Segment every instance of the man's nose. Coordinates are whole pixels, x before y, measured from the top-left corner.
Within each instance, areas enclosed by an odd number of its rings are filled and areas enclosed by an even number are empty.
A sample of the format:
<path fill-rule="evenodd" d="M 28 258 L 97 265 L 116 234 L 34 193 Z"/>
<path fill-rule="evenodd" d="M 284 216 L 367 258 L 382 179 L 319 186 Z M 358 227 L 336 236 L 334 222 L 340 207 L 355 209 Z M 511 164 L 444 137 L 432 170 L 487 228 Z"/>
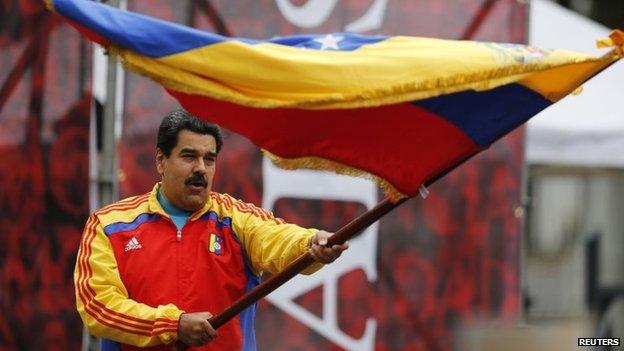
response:
<path fill-rule="evenodd" d="M 198 158 L 198 160 L 199 161 L 195 162 L 195 166 L 193 170 L 194 173 L 198 173 L 202 174 L 202 175 L 206 173 L 207 166 L 203 158 Z"/>

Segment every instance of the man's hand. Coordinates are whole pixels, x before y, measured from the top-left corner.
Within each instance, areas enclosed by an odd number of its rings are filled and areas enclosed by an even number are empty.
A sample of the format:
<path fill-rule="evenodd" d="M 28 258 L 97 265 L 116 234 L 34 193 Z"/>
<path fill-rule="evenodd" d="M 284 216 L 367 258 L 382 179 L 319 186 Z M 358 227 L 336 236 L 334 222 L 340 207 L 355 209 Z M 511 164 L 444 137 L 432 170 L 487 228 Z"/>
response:
<path fill-rule="evenodd" d="M 180 316 L 178 328 L 178 340 L 189 346 L 201 346 L 213 340 L 218 334 L 207 320 L 213 316 L 208 312 L 197 312 L 193 313 L 184 313 Z"/>
<path fill-rule="evenodd" d="M 334 245 L 331 247 L 326 247 L 327 242 L 329 237 L 334 234 L 323 231 L 319 231 L 315 236 L 311 238 L 310 245 L 310 252 L 315 261 L 327 264 L 332 262 L 338 258 L 344 250 L 348 249 L 348 243 L 346 242 L 341 245 Z"/>

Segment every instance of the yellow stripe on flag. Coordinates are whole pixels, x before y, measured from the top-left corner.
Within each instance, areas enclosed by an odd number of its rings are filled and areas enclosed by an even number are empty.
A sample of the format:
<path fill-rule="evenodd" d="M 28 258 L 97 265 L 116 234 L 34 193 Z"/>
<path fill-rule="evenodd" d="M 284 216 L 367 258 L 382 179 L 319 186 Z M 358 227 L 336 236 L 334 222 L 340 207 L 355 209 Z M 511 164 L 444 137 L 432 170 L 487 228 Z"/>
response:
<path fill-rule="evenodd" d="M 215 248 L 216 236 L 215 234 L 211 234 L 210 237 L 209 251 L 213 253 L 215 252 Z"/>
<path fill-rule="evenodd" d="M 233 40 L 211 45 L 156 59 L 147 58 L 124 50 L 117 50 L 129 67 L 153 78 L 169 88 L 183 92 L 202 95 L 254 107 L 297 107 L 309 109 L 328 108 L 351 108 L 384 105 L 427 98 L 467 90 L 485 90 L 529 78 L 533 74 L 560 67 L 564 70 L 554 76 L 568 76 L 567 65 L 572 69 L 593 70 L 612 61 L 587 55 L 560 50 L 546 50 L 520 45 L 405 37 L 393 37 L 378 43 L 367 45 L 353 51 L 324 51 L 303 49 L 268 43 L 252 45 Z M 559 96 L 561 89 L 548 83 L 540 85 L 533 79 L 522 83 L 528 87 L 535 88 L 545 96 Z"/>

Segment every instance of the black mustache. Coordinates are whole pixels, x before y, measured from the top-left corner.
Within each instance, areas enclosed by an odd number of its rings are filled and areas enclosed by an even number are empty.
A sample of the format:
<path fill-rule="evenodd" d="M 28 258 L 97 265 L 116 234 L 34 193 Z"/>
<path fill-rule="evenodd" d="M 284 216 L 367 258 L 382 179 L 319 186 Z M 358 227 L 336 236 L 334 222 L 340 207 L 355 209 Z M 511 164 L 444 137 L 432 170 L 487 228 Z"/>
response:
<path fill-rule="evenodd" d="M 193 183 L 200 183 L 201 186 L 206 187 L 207 187 L 207 182 L 202 175 L 193 175 L 185 180 L 185 185 L 189 185 Z"/>

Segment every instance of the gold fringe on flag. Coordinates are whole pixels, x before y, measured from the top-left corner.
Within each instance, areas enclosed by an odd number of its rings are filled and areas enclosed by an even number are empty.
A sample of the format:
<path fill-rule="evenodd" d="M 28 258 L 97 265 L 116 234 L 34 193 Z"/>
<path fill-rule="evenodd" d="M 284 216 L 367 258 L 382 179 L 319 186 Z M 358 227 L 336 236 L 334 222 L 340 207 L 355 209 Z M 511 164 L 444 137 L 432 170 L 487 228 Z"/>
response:
<path fill-rule="evenodd" d="M 610 47 L 614 47 L 615 53 L 618 57 L 624 57 L 624 31 L 617 29 L 612 31 L 612 32 L 608 38 L 596 41 L 596 44 L 598 48 Z"/>
<path fill-rule="evenodd" d="M 46 7 L 49 11 L 56 12 L 55 9 L 54 5 L 52 1 L 53 0 L 43 0 Z"/>
<path fill-rule="evenodd" d="M 383 178 L 374 175 L 368 172 L 333 161 L 319 157 L 315 157 L 283 158 L 272 153 L 262 148 L 262 151 L 274 164 L 283 169 L 291 170 L 302 169 L 306 169 L 330 171 L 340 174 L 368 179 L 375 182 L 393 202 L 395 202 L 408 196 L 399 191 L 391 184 Z"/>

